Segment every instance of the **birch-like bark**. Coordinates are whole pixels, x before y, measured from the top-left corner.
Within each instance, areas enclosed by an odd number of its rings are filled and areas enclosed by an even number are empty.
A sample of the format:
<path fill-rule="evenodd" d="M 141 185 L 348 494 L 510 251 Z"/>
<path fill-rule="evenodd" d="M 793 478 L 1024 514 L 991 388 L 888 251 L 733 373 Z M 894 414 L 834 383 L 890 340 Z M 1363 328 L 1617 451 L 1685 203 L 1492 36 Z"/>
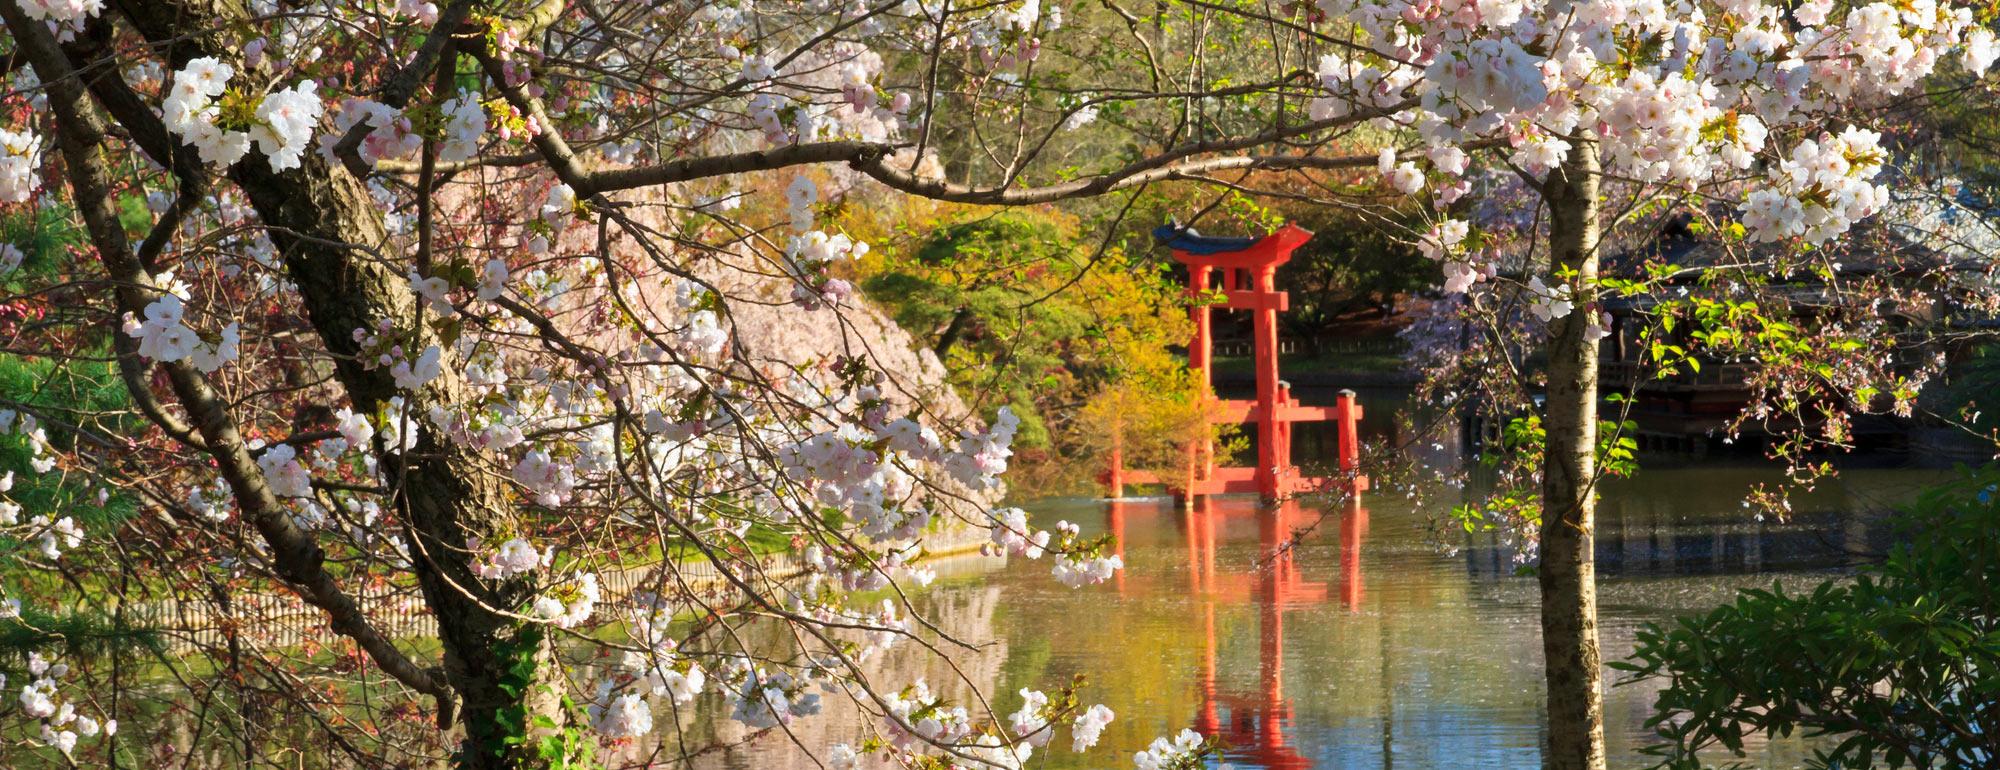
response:
<path fill-rule="evenodd" d="M 1597 432 L 1598 342 L 1585 336 L 1589 312 L 1580 297 L 1576 311 L 1552 324 L 1546 399 L 1539 579 L 1549 722 L 1544 767 L 1550 770 L 1601 770 L 1605 767 L 1600 652 L 1598 643 L 1594 559 L 1594 485 Z M 1543 192 L 1551 214 L 1549 238 L 1552 269 L 1576 274 L 1572 286 L 1591 287 L 1598 270 L 1600 171 L 1595 140 L 1584 136 L 1562 167 L 1550 174 Z"/>

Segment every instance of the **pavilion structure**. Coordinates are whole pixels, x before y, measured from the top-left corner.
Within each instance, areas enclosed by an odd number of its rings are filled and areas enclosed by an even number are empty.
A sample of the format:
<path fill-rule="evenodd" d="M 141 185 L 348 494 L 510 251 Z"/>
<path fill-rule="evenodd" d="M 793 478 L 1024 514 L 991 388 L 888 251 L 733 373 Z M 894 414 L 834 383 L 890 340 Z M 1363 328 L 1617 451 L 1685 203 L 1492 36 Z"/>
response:
<path fill-rule="evenodd" d="M 1212 386 L 1214 309 L 1245 310 L 1252 313 L 1256 396 L 1254 400 L 1213 399 L 1205 412 L 1212 423 L 1255 424 L 1257 461 L 1254 467 L 1217 467 L 1212 440 L 1206 437 L 1190 448 L 1186 476 L 1177 482 L 1165 482 L 1189 502 L 1199 495 L 1253 493 L 1272 501 L 1331 487 L 1332 480 L 1306 476 L 1291 462 L 1292 425 L 1299 422 L 1334 421 L 1338 426 L 1338 469 L 1352 479 L 1354 493 L 1367 489 L 1367 477 L 1354 474 L 1358 467 L 1357 426 L 1363 412 L 1352 391 L 1342 389 L 1333 407 L 1302 406 L 1291 394 L 1289 384 L 1280 379 L 1277 314 L 1288 309 L 1288 293 L 1275 288 L 1275 273 L 1313 234 L 1290 223 L 1263 238 L 1203 236 L 1192 229 L 1171 224 L 1155 229 L 1154 236 L 1187 268 L 1195 331 L 1189 347 L 1189 366 Z M 1125 483 L 1161 481 L 1152 475 L 1125 471 L 1119 445 L 1115 440 L 1105 480 L 1112 498 L 1120 497 Z"/>

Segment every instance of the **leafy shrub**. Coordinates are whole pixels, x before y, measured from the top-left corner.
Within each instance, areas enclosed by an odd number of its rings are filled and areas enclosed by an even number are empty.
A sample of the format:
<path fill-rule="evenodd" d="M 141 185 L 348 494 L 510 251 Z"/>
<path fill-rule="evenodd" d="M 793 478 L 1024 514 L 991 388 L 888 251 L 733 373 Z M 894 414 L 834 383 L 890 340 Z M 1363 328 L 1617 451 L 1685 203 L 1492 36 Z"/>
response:
<path fill-rule="evenodd" d="M 1667 743 L 1653 748 L 1663 767 L 1700 767 L 1697 750 L 1718 746 L 1741 757 L 1745 738 L 1755 734 L 1818 736 L 1829 745 L 1816 751 L 1815 766 L 1828 768 L 1909 767 L 1989 767 L 2000 760 L 2000 536 L 2000 470 L 1989 468 L 1927 493 L 1897 522 L 1901 542 L 1882 563 L 1865 568 L 1852 579 L 1823 582 L 1806 594 L 1787 594 L 1781 586 L 1743 592 L 1736 601 L 1708 613 L 1642 629 L 1630 661 L 1611 665 L 1631 673 L 1631 681 L 1666 680 L 1649 723 Z"/>

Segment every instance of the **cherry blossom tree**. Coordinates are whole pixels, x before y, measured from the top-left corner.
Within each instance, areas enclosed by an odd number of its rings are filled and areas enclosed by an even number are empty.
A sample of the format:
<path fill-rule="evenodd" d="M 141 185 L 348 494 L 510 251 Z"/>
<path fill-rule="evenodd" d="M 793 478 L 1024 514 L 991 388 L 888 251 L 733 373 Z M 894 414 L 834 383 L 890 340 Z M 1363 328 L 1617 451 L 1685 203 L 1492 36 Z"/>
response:
<path fill-rule="evenodd" d="M 872 346 L 840 266 L 869 245 L 816 227 L 823 207 L 861 183 L 947 200 L 1017 205 L 1109 193 L 1204 170 L 1298 165 L 1365 166 L 1369 158 L 1240 155 L 1275 140 L 1311 139 L 1384 110 L 1315 123 L 1236 116 L 1229 139 L 1191 138 L 1222 124 L 1173 109 L 1215 95 L 1280 105 L 1312 86 L 1298 70 L 1223 89 L 1166 90 L 1173 67 L 1114 73 L 1088 90 L 1030 85 L 1043 37 L 1062 28 L 1060 9 L 1025 5 L 603 3 L 290 4 L 229 2 L 4 4 L 18 90 L 6 163 L 9 205 L 64 208 L 85 239 L 70 254 L 41 254 L 18 299 L 46 322 L 12 327 L 30 359 L 82 365 L 102 349 L 144 422 L 17 404 L 7 427 L 31 440 L 37 472 L 82 480 L 140 512 L 96 533 L 52 514 L 7 524 L 58 573 L 136 616 L 201 586 L 215 615 L 268 604 L 307 606 L 334 638 L 309 640 L 305 655 L 237 627 L 207 656 L 226 663 L 240 692 L 273 695 L 319 740 L 362 765 L 454 760 L 467 768 L 586 763 L 602 741 L 617 763 L 686 756 L 708 746 L 675 734 L 699 696 L 714 692 L 744 726 L 790 733 L 832 694 L 879 718 L 869 735 L 806 749 L 841 765 L 865 756 L 986 766 L 1019 765 L 1060 730 L 1085 752 L 1115 715 L 1062 681 L 1055 696 L 1028 689 L 1017 712 L 980 693 L 868 677 L 864 662 L 911 642 L 940 657 L 971 643 L 917 615 L 902 592 L 930 582 L 925 547 L 970 529 L 995 550 L 1050 563 L 1051 579 L 1086 591 L 1121 566 L 1108 545 L 1071 525 L 1035 530 L 1017 509 L 996 509 L 1016 420 L 1003 410 L 984 426 Z M 60 754 L 100 750 L 124 689 L 78 662 L 36 663 L 17 712 Z M 1107 106 L 1121 106 L 1140 153 L 1079 177 L 1055 135 L 1085 127 Z M 395 603 L 418 607 L 441 646 L 427 655 L 385 624 Z M 19 622 L 34 627 L 77 605 L 21 584 Z M 792 356 L 772 336 L 831 328 L 833 348 Z M 947 152 L 965 172 L 948 181 L 939 169 Z M 988 143 L 1009 136 L 1005 160 Z"/>
<path fill-rule="evenodd" d="M 1487 146 L 1525 191 L 1534 219 L 1510 233 L 1482 232 L 1463 219 L 1442 215 L 1420 242 L 1427 255 L 1443 263 L 1448 292 L 1468 292 L 1476 303 L 1499 299 L 1481 283 L 1505 282 L 1546 331 L 1546 405 L 1541 414 L 1540 500 L 1534 506 L 1550 728 L 1545 765 L 1560 768 L 1604 767 L 1591 535 L 1599 457 L 1598 345 L 1608 332 L 1602 299 L 1664 285 L 1665 275 L 1610 286 L 1598 278 L 1607 226 L 1655 203 L 1709 217 L 1719 205 L 1749 244 L 1781 244 L 1777 261 L 1744 261 L 1737 266 L 1769 276 L 1787 273 L 1889 203 L 1888 150 L 1864 122 L 1952 61 L 1976 77 L 1995 60 L 1993 37 L 1967 9 L 1931 4 L 1910 7 L 1808 3 L 1791 9 L 1754 3 L 1640 3 L 1529 4 L 1357 3 L 1327 8 L 1329 18 L 1348 18 L 1372 50 L 1330 56 L 1321 67 L 1328 87 L 1353 99 L 1376 93 L 1377 103 L 1414 93 L 1421 103 L 1407 118 L 1424 145 L 1415 150 L 1383 152 L 1379 168 L 1385 183 L 1411 193 L 1426 185 L 1411 173 L 1428 161 L 1438 202 L 1448 205 L 1469 191 L 1464 154 Z M 1340 114 L 1347 103 L 1331 96 L 1316 102 L 1315 114 Z M 1613 201 L 1633 202 L 1621 212 L 1606 208 Z M 1501 254 L 1513 255 L 1503 282 Z"/>
<path fill-rule="evenodd" d="M 1123 8 L 933 2 L 321 2 L 4 0 L 17 87 L 0 147 L 0 201 L 19 209 L 61 206 L 87 240 L 15 295 L 11 348 L 40 361 L 110 361 L 143 428 L 22 403 L 0 418 L 34 447 L 34 472 L 82 478 L 144 512 L 97 533 L 50 512 L 5 526 L 77 587 L 106 587 L 107 575 L 198 573 L 217 605 L 268 598 L 312 608 L 336 640 L 337 663 L 230 645 L 223 656 L 272 684 L 327 742 L 360 763 L 522 767 L 587 762 L 600 743 L 670 761 L 706 748 L 670 729 L 703 693 L 720 693 L 730 719 L 789 734 L 832 694 L 875 717 L 872 734 L 808 750 L 828 761 L 1014 767 L 1051 745 L 1087 751 L 1114 715 L 1067 682 L 1021 693 L 1022 706 L 869 676 L 865 662 L 898 644 L 946 657 L 966 641 L 914 614 L 904 591 L 928 583 L 924 547 L 968 526 L 1082 591 L 1121 567 L 1107 544 L 997 506 L 1015 422 L 1004 411 L 982 426 L 850 334 L 862 315 L 841 268 L 869 245 L 817 227 L 828 204 L 869 190 L 996 206 L 1125 195 L 1168 181 L 1242 187 L 1251 174 L 1379 175 L 1384 190 L 1434 201 L 1440 213 L 1416 239 L 1453 291 L 1480 300 L 1511 280 L 1533 295 L 1549 359 L 1539 543 L 1552 768 L 1603 766 L 1591 543 L 1601 282 L 1597 278 L 1608 185 L 1684 206 L 1724 206 L 1752 240 L 1803 251 L 1830 242 L 1886 205 L 1888 151 L 1863 120 L 1948 66 L 1981 73 L 1995 58 L 1994 39 L 1969 10 L 1932 3 L 1776 6 L 1749 1 L 1178 3 L 1145 18 Z M 16 712 L 65 755 L 109 732 L 117 697 L 81 685 L 67 664 L 38 661 Z M 1545 217 L 1520 232 L 1546 250 L 1526 280 L 1499 275 L 1498 236 L 1458 215 L 1482 168 L 1514 173 Z M 750 343 L 759 325 L 835 328 L 839 351 L 796 362 Z M 359 597 L 388 591 L 434 620 L 437 652 L 401 643 Z M 1186 732 L 1138 754 L 1140 767 L 1186 767 L 1209 749 Z M 728 289 L 714 266 L 748 265 L 786 287 L 776 295 Z M 713 570 L 727 591 L 695 587 L 694 565 Z M 338 687 L 282 686 L 361 670 Z"/>

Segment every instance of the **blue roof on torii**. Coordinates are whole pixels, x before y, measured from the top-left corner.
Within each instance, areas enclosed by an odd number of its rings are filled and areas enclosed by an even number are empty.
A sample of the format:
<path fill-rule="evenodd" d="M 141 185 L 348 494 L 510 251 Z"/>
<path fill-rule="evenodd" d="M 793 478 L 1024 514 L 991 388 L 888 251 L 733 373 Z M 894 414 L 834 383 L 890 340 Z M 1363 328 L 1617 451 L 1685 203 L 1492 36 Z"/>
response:
<path fill-rule="evenodd" d="M 1211 236 L 1204 236 L 1192 228 L 1169 223 L 1156 228 L 1153 233 L 1156 240 L 1172 249 L 1198 255 L 1212 255 L 1242 251 L 1256 245 L 1262 238 Z"/>

